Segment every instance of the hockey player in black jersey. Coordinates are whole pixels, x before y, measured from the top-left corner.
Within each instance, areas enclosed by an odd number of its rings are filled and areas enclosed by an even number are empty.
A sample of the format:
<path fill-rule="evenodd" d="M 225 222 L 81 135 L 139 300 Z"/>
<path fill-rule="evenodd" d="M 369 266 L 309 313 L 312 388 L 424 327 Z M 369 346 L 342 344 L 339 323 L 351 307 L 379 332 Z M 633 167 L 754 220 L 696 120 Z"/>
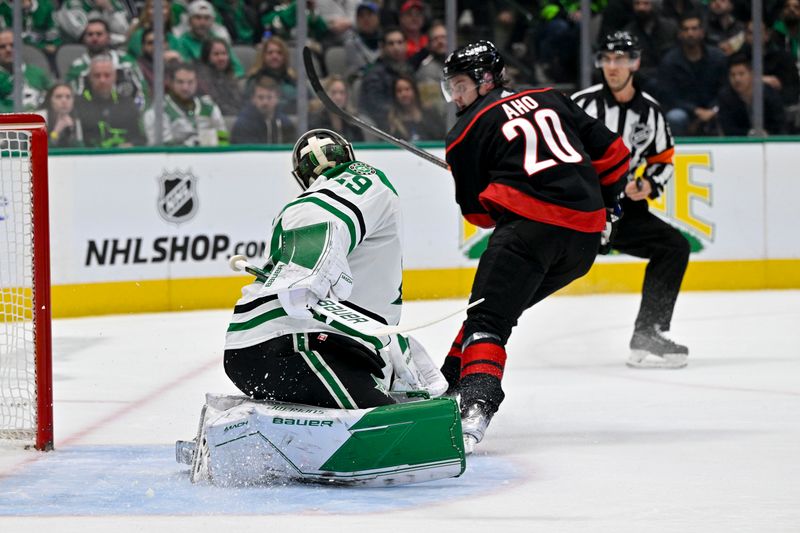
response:
<path fill-rule="evenodd" d="M 572 95 L 573 100 L 589 114 L 604 122 L 608 128 L 619 133 L 631 152 L 630 170 L 621 203 L 624 215 L 617 225 L 612 245 L 618 251 L 649 260 L 644 279 L 641 304 L 630 343 L 631 353 L 627 363 L 631 367 L 655 367 L 680 368 L 687 364 L 688 348 L 667 338 L 662 332 L 669 331 L 674 308 L 688 261 L 690 250 L 688 242 L 676 229 L 649 212 L 646 198 L 657 199 L 673 174 L 674 143 L 666 120 L 657 101 L 638 87 L 634 75 L 639 65 L 640 50 L 636 38 L 624 31 L 605 36 L 596 57 L 596 66 L 602 70 L 604 82 Z M 645 165 L 643 178 L 635 178 L 635 169 Z"/>
<path fill-rule="evenodd" d="M 464 217 L 476 226 L 496 228 L 478 265 L 470 300 L 486 299 L 470 311 L 441 369 L 449 383 L 451 393 L 460 393 L 465 446 L 469 452 L 481 438 L 504 397 L 501 385 L 506 358 L 505 344 L 523 311 L 587 272 L 594 261 L 606 224 L 607 208 L 612 207 L 621 192 L 628 167 L 629 152 L 619 137 L 556 90 L 544 89 L 514 92 L 504 87 L 504 62 L 492 42 L 481 41 L 459 48 L 446 59 L 442 87 L 446 97 L 458 106 L 458 121 L 446 138 L 446 158 L 455 180 L 456 200 Z"/>

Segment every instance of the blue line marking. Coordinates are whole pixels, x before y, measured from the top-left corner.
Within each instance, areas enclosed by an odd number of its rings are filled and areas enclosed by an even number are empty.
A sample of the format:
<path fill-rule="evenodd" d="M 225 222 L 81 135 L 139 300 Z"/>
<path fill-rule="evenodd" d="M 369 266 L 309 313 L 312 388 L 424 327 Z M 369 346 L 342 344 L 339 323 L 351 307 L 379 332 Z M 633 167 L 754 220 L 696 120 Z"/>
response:
<path fill-rule="evenodd" d="M 382 488 L 352 487 L 334 487 L 295 483 L 243 488 L 222 488 L 204 484 L 192 485 L 188 478 L 188 466 L 176 464 L 173 446 L 154 445 L 150 446 L 97 446 L 71 447 L 49 453 L 41 459 L 24 467 L 19 473 L 0 480 L 0 516 L 214 515 L 255 515 L 313 513 L 360 514 L 401 510 L 495 492 L 523 478 L 519 468 L 507 459 L 482 455 L 468 457 L 466 471 L 461 477 L 403 486 Z"/>

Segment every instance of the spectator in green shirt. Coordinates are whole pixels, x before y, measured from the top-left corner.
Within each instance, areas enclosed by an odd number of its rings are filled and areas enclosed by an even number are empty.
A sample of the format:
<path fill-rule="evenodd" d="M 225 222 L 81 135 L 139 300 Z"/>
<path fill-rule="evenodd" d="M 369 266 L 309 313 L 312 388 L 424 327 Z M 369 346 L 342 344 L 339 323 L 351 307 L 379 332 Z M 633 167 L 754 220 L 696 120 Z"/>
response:
<path fill-rule="evenodd" d="M 215 35 L 212 29 L 214 24 L 215 12 L 213 6 L 205 0 L 194 0 L 189 6 L 188 10 L 189 20 L 189 30 L 181 35 L 175 48 L 187 62 L 196 62 L 201 59 L 202 47 L 204 41 L 211 37 L 222 37 L 219 35 Z M 231 58 L 235 75 L 240 78 L 245 72 L 237 57 L 231 53 Z"/>
<path fill-rule="evenodd" d="M 294 0 L 287 5 L 277 6 L 273 10 L 262 15 L 261 22 L 264 29 L 284 39 L 292 39 L 297 19 L 297 1 Z M 314 0 L 307 0 L 307 22 L 308 36 L 313 39 L 319 42 L 323 41 L 329 33 L 329 29 L 323 18 L 314 12 L 315 4 Z"/>
<path fill-rule="evenodd" d="M 774 23 L 773 28 L 774 29 L 773 38 L 778 45 L 784 50 L 790 53 L 797 64 L 800 65 L 800 0 L 785 0 L 779 19 Z"/>
<path fill-rule="evenodd" d="M 144 7 L 141 12 L 139 19 L 134 22 L 128 44 L 127 50 L 130 55 L 137 58 L 141 57 L 143 50 L 143 38 L 145 31 L 153 29 L 153 0 L 146 0 Z M 180 16 L 184 9 L 180 4 L 174 3 L 170 0 L 162 0 L 162 7 L 164 26 L 164 33 L 165 41 L 170 49 L 175 50 L 178 45 L 178 36 L 174 34 L 172 30 L 179 24 Z"/>
<path fill-rule="evenodd" d="M 0 113 L 10 113 L 15 111 L 13 96 L 14 83 L 13 60 L 14 54 L 13 31 L 7 30 L 0 30 Z M 22 110 L 27 111 L 35 110 L 42 104 L 46 92 L 52 83 L 48 74 L 37 66 L 23 63 L 22 67 L 23 79 Z"/>
<path fill-rule="evenodd" d="M 258 15 L 254 9 L 244 0 L 212 0 L 218 14 L 217 20 L 223 24 L 227 30 L 231 38 L 232 43 L 237 44 L 255 44 L 261 39 L 261 27 Z"/>
<path fill-rule="evenodd" d="M 61 44 L 61 39 L 53 17 L 54 4 L 52 0 L 22 0 L 22 7 L 23 15 L 22 26 L 23 30 L 22 39 L 24 43 L 37 47 L 49 56 L 53 57 L 57 49 Z M 4 28 L 13 29 L 13 0 L 1 0 L 0 5 L 0 27 Z"/>

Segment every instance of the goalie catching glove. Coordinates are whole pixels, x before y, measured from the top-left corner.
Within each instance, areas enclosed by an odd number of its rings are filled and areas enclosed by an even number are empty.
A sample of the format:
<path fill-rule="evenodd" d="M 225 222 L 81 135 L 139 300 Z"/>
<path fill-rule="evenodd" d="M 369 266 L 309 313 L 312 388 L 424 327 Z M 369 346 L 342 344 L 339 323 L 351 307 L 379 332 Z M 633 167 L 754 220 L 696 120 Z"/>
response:
<path fill-rule="evenodd" d="M 259 294 L 264 296 L 276 295 L 288 316 L 300 319 L 312 319 L 310 308 L 320 299 L 345 300 L 351 295 L 353 281 L 347 259 L 347 248 L 348 236 L 343 228 L 334 223 L 327 222 L 284 231 L 281 237 L 280 255 L 273 260 L 273 267 Z"/>

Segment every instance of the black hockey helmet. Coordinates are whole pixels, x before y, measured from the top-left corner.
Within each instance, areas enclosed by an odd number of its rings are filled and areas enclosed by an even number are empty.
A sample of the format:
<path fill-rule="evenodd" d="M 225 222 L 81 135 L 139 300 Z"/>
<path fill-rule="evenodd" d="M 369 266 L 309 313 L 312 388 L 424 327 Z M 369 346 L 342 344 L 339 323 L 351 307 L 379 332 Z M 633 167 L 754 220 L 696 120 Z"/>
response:
<path fill-rule="evenodd" d="M 322 173 L 341 164 L 355 160 L 352 144 L 339 134 L 333 131 L 319 128 L 310 130 L 300 137 L 293 147 L 292 156 L 293 174 L 303 190 L 307 189 Z"/>
<path fill-rule="evenodd" d="M 504 60 L 493 43 L 486 40 L 480 40 L 457 49 L 448 55 L 444 63 L 443 74 L 444 81 L 458 74 L 466 74 L 478 84 L 484 82 L 484 73 L 492 73 L 495 85 L 500 85 L 503 80 Z"/>
<path fill-rule="evenodd" d="M 611 52 L 618 54 L 627 53 L 629 58 L 632 60 L 638 59 L 641 54 L 641 47 L 636 36 L 626 31 L 617 31 L 606 35 L 602 40 L 595 57 L 595 66 L 599 68 L 601 64 L 600 62 L 604 53 Z"/>

